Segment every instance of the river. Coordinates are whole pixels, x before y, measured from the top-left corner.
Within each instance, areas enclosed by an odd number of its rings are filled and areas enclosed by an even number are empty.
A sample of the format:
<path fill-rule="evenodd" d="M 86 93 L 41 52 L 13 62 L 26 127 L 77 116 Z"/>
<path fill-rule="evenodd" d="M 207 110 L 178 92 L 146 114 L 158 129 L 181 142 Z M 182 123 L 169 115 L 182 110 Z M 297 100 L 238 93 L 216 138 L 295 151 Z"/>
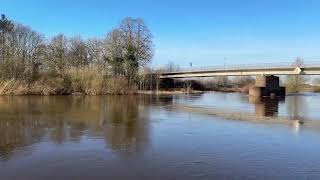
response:
<path fill-rule="evenodd" d="M 30 96 L 0 96 L 0 180 L 7 180 L 44 179 L 48 180 L 65 179 L 128 179 L 132 180 L 151 179 L 167 180 L 172 179 L 320 179 L 320 110 L 320 94 L 295 94 L 289 95 L 285 98 L 264 99 L 250 98 L 244 94 L 234 93 L 206 93 L 201 95 L 131 96 L 55 96 L 50 97 Z M 228 113 L 236 113 L 247 114 L 252 118 L 228 118 Z M 206 112 L 211 111 L 224 111 L 215 115 Z M 193 107 L 201 110 L 205 107 L 206 111 L 192 111 Z"/>

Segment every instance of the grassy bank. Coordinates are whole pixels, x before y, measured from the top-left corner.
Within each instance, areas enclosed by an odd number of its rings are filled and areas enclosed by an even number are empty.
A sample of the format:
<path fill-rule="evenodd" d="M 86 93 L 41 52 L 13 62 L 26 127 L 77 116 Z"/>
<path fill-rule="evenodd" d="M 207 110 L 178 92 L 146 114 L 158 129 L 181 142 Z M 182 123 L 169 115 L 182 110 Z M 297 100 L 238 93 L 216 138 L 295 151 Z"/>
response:
<path fill-rule="evenodd" d="M 158 95 L 181 94 L 198 94 L 207 91 L 230 92 L 235 92 L 248 93 L 249 87 L 251 86 L 233 87 L 217 87 L 210 89 L 193 89 L 192 87 L 188 88 L 175 88 L 163 89 L 159 87 L 158 91 L 154 86 L 152 91 L 148 85 L 146 89 L 139 89 L 136 84 L 130 85 L 127 78 L 119 76 L 109 76 L 106 71 L 97 67 L 84 67 L 82 68 L 71 68 L 60 74 L 54 74 L 44 73 L 36 80 L 30 83 L 24 80 L 16 79 L 8 79 L 0 80 L 0 95 L 76 95 L 117 95 L 140 94 L 154 94 Z"/>
<path fill-rule="evenodd" d="M 249 88 L 250 90 L 251 85 L 244 85 L 246 86 L 236 87 L 238 86 L 224 87 L 216 87 L 211 89 L 211 91 L 224 92 L 234 92 L 245 93 L 249 93 Z"/>
<path fill-rule="evenodd" d="M 320 86 L 305 84 L 297 88 L 290 86 L 286 86 L 287 93 L 293 93 L 306 92 L 310 92 L 319 93 L 320 91 Z"/>
<path fill-rule="evenodd" d="M 33 82 L 29 83 L 23 80 L 12 79 L 0 80 L 0 95 L 94 95 L 117 94 L 131 94 L 136 93 L 136 88 L 128 85 L 128 80 L 123 77 L 112 77 L 107 76 L 105 71 L 98 68 L 93 67 L 89 68 L 85 67 L 86 68 L 75 68 L 67 70 L 63 73 L 59 75 L 49 74 L 43 74 L 40 78 Z"/>

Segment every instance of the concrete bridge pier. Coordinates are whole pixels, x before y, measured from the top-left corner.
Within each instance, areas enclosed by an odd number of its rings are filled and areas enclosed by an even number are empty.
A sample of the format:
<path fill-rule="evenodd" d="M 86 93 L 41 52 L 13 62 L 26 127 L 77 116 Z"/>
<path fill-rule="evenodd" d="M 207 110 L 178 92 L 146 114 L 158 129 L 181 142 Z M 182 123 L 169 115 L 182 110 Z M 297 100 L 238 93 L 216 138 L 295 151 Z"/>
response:
<path fill-rule="evenodd" d="M 286 92 L 285 87 L 280 87 L 280 84 L 279 77 L 271 75 L 272 76 L 256 76 L 256 79 L 255 86 L 250 88 L 249 93 L 250 96 L 260 97 L 279 96 L 285 96 Z"/>

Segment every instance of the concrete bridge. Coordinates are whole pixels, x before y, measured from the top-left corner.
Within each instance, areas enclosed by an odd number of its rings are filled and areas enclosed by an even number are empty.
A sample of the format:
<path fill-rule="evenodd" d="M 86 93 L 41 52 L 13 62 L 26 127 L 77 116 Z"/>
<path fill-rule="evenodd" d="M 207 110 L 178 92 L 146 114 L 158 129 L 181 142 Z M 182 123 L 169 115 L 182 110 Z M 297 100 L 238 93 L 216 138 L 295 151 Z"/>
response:
<path fill-rule="evenodd" d="M 256 76 L 256 82 L 255 87 L 251 87 L 249 94 L 252 96 L 285 96 L 285 87 L 280 87 L 279 79 L 278 75 L 320 75 L 320 62 L 316 63 L 307 63 L 303 65 L 299 66 L 292 65 L 292 63 L 264 64 L 238 65 L 218 67 L 209 67 L 191 68 L 181 69 L 169 72 L 165 71 L 160 74 L 160 79 L 168 80 L 178 78 L 185 78 L 206 77 L 229 76 Z"/>

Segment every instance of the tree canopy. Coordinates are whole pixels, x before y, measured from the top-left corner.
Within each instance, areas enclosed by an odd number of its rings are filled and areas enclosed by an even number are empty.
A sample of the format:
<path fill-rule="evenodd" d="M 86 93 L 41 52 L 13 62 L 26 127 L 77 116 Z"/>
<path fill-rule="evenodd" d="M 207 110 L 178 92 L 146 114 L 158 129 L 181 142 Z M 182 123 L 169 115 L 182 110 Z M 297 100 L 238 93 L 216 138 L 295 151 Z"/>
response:
<path fill-rule="evenodd" d="M 63 74 L 66 69 L 82 67 L 88 67 L 97 66 L 108 71 L 107 75 L 116 76 L 122 76 L 127 78 L 131 84 L 135 82 L 140 68 L 147 65 L 151 60 L 153 56 L 153 46 L 152 35 L 149 29 L 142 19 L 129 17 L 122 20 L 119 25 L 109 32 L 105 38 L 101 38 L 83 39 L 81 36 L 67 37 L 63 34 L 58 34 L 50 39 L 46 39 L 39 33 L 26 26 L 19 24 L 7 19 L 6 15 L 1 15 L 0 26 L 1 40 L 0 38 L 1 46 L 0 78 L 20 78 L 25 80 L 26 77 L 30 77 L 30 81 L 36 80 L 40 72 L 41 73 Z"/>

